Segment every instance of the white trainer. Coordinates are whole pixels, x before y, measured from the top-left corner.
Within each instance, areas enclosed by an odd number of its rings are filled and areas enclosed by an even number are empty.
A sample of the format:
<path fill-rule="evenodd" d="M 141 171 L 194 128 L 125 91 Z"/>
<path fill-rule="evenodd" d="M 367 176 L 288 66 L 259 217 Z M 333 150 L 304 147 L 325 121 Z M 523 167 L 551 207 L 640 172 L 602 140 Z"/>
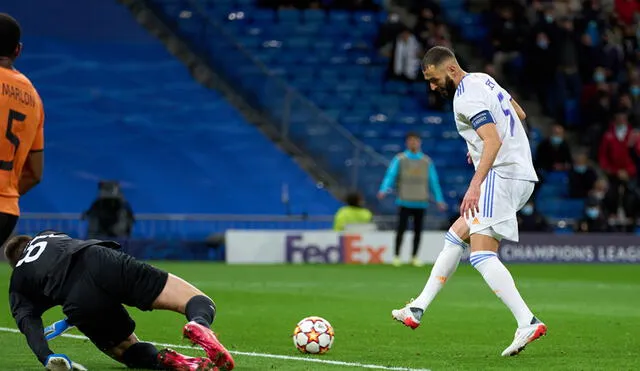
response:
<path fill-rule="evenodd" d="M 547 334 L 547 326 L 543 323 L 534 318 L 531 325 L 519 328 L 516 330 L 513 342 L 502 352 L 502 356 L 514 356 L 520 353 L 530 343 Z"/>
<path fill-rule="evenodd" d="M 413 299 L 401 309 L 392 310 L 392 315 L 393 319 L 402 323 L 406 326 L 415 329 L 420 325 L 420 321 L 423 313 L 423 309 L 412 307 L 411 306 Z"/>

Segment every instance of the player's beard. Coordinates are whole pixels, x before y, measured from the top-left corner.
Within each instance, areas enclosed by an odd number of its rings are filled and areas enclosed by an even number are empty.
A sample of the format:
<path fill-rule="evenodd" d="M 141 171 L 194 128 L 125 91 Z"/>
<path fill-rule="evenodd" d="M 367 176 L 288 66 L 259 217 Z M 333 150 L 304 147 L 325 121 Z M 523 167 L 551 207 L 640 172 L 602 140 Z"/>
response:
<path fill-rule="evenodd" d="M 445 85 L 444 87 L 439 89 L 440 93 L 442 97 L 447 98 L 453 97 L 457 89 L 457 88 L 453 80 L 448 76 L 446 76 L 445 79 Z"/>

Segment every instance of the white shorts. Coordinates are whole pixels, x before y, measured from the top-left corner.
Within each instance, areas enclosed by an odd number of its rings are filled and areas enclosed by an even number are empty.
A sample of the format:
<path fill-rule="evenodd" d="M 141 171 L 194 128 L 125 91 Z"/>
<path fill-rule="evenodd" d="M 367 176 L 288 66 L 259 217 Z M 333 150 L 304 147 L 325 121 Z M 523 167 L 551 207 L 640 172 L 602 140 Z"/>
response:
<path fill-rule="evenodd" d="M 495 171 L 490 170 L 485 180 L 481 186 L 481 195 L 479 201 L 479 213 L 476 213 L 476 217 L 471 217 L 467 219 L 467 223 L 470 228 L 470 234 L 481 234 L 496 238 L 498 241 L 505 239 L 516 242 L 519 240 L 518 227 L 516 213 L 527 203 L 533 192 L 535 183 L 530 181 L 504 178 L 500 177 Z"/>

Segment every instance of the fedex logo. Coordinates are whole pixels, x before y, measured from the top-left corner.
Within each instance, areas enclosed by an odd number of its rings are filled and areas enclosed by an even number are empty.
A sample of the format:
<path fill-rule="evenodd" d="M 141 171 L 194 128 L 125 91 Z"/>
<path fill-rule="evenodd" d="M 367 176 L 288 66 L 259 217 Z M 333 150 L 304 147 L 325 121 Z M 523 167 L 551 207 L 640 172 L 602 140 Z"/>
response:
<path fill-rule="evenodd" d="M 286 236 L 285 246 L 286 262 L 293 263 L 297 262 L 310 263 L 334 263 L 357 264 L 383 264 L 383 254 L 386 250 L 386 246 L 379 246 L 363 245 L 361 242 L 361 236 L 356 234 L 350 235 L 340 235 L 336 244 L 304 243 L 304 237 L 301 235 L 290 235 Z"/>

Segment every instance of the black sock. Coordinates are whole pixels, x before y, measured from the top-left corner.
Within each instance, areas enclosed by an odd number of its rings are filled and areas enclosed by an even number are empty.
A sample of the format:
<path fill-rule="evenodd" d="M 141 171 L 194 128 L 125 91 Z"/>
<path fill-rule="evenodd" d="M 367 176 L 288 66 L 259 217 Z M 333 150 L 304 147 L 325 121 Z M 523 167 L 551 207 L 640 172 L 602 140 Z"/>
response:
<path fill-rule="evenodd" d="M 144 342 L 138 342 L 129 347 L 122 355 L 122 360 L 125 365 L 130 368 L 141 369 L 160 370 L 164 369 L 159 365 L 158 358 L 158 350 L 154 345 Z"/>
<path fill-rule="evenodd" d="M 199 295 L 191 298 L 188 302 L 185 309 L 185 314 L 188 321 L 193 321 L 206 327 L 209 328 L 213 322 L 215 315 L 215 305 L 211 299 L 203 295 Z"/>

